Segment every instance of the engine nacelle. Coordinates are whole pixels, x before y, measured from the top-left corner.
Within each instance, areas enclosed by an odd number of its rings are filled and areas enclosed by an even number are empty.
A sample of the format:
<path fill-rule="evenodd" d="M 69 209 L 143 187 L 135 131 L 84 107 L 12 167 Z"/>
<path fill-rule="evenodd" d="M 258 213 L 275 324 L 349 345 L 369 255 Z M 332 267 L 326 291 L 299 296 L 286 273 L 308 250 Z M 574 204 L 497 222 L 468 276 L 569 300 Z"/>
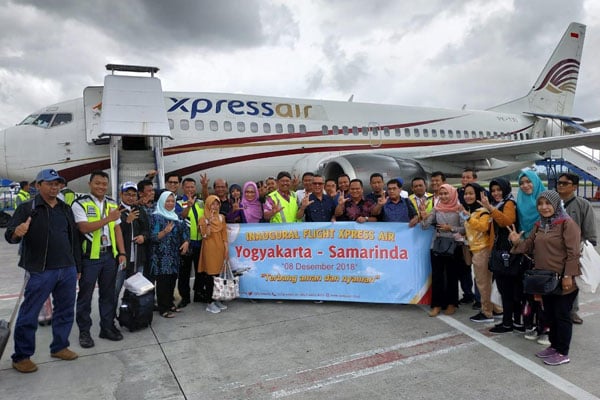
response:
<path fill-rule="evenodd" d="M 427 175 L 425 171 L 422 167 L 416 160 L 396 157 L 380 154 L 351 154 L 333 158 L 324 162 L 319 169 L 318 173 L 328 179 L 337 179 L 338 176 L 344 173 L 348 174 L 352 180 L 357 178 L 362 180 L 364 186 L 365 192 L 370 192 L 369 180 L 371 174 L 377 172 L 382 174 L 384 178 L 384 182 L 394 178 L 402 178 L 404 182 L 403 188 L 410 191 L 411 185 L 411 181 L 414 177 L 419 176 L 427 179 Z"/>

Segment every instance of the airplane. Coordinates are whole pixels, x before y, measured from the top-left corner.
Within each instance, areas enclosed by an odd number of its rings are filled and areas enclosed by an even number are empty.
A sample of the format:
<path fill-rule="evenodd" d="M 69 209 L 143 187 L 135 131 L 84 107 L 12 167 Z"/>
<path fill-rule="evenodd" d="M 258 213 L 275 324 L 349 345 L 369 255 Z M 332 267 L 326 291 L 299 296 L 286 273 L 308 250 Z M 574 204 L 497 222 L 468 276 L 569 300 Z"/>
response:
<path fill-rule="evenodd" d="M 525 96 L 484 110 L 429 108 L 341 101 L 330 101 L 220 93 L 162 92 L 172 139 L 164 143 L 164 172 L 177 172 L 184 177 L 206 172 L 210 179 L 225 178 L 230 183 L 243 183 L 249 180 L 260 180 L 284 170 L 299 175 L 307 171 L 318 172 L 329 178 L 344 173 L 367 182 L 371 173 L 380 171 L 386 178 L 402 177 L 410 186 L 410 177 L 427 175 L 434 171 L 442 171 L 450 178 L 458 178 L 465 167 L 477 169 L 480 179 L 485 180 L 519 170 L 547 157 L 550 150 L 584 145 L 597 148 L 600 144 L 600 132 L 589 132 L 577 118 L 571 116 L 586 28 L 582 23 L 570 24 L 533 86 Z M 0 175 L 17 181 L 32 179 L 41 168 L 54 168 L 67 179 L 72 190 L 86 191 L 88 175 L 94 169 L 110 169 L 109 141 L 94 131 L 90 120 L 101 113 L 102 87 L 89 87 L 84 90 L 84 97 L 52 105 L 34 112 L 17 125 L 0 132 Z M 123 137 L 121 146 L 125 149 L 147 148 L 146 138 Z M 563 124 L 569 125 L 571 134 L 563 128 Z"/>

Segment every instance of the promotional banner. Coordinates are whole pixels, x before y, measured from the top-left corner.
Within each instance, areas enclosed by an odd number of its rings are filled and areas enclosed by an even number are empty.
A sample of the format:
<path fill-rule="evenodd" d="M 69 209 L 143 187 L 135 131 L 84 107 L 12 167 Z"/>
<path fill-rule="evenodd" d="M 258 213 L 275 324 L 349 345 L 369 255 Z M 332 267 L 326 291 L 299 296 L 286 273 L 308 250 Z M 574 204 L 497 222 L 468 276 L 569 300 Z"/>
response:
<path fill-rule="evenodd" d="M 341 301 L 414 304 L 430 302 L 430 247 L 433 230 L 424 230 L 418 225 L 412 229 L 405 223 L 382 223 L 328 222 L 323 223 L 269 224 L 232 224 L 228 226 L 230 263 L 233 270 L 243 272 L 240 281 L 240 293 L 242 298 Z"/>

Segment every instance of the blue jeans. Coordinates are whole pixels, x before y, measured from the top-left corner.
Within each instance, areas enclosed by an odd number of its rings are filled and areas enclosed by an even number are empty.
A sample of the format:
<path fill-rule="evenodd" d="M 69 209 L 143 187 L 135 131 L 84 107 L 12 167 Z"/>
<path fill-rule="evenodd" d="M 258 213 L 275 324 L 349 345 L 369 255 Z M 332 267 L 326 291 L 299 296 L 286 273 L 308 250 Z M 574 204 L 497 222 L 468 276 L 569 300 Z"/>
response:
<path fill-rule="evenodd" d="M 100 253 L 99 259 L 93 260 L 84 257 L 81 276 L 79 282 L 79 292 L 77 297 L 76 316 L 76 321 L 80 332 L 89 332 L 92 325 L 91 315 L 91 306 L 92 298 L 96 282 L 98 282 L 99 292 L 99 300 L 100 326 L 101 330 L 110 330 L 114 327 L 115 309 L 115 291 L 117 267 L 117 262 L 113 257 L 111 252 Z"/>
<path fill-rule="evenodd" d="M 12 357 L 14 363 L 29 358 L 35 353 L 35 335 L 38 325 L 38 316 L 42 307 L 48 296 L 52 293 L 54 310 L 52 321 L 52 328 L 53 340 L 50 346 L 50 352 L 55 353 L 69 346 L 69 338 L 74 318 L 74 309 L 76 293 L 77 275 L 76 266 L 57 269 L 51 269 L 40 272 L 28 272 L 26 276 L 27 282 L 24 289 L 24 300 L 20 307 L 14 330 L 14 345 L 15 351 Z"/>

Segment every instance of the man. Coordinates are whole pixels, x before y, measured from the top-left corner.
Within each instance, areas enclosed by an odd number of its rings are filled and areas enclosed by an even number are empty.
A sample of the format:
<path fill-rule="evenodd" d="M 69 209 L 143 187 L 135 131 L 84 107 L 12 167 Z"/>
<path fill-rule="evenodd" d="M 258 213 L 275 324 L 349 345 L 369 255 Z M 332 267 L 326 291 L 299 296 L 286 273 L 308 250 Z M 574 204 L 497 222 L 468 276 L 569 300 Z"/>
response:
<path fill-rule="evenodd" d="M 383 175 L 379 173 L 373 173 L 370 177 L 370 184 L 372 192 L 367 195 L 366 199 L 371 201 L 373 204 L 377 204 L 378 200 L 386 196 L 386 193 L 384 189 L 384 182 Z"/>
<path fill-rule="evenodd" d="M 477 173 L 473 169 L 469 168 L 465 168 L 461 175 L 461 188 L 458 189 L 458 195 L 459 201 L 462 205 L 466 207 L 466 203 L 464 201 L 464 194 L 465 186 L 469 183 L 473 183 L 477 181 Z"/>
<path fill-rule="evenodd" d="M 419 215 L 409 199 L 403 198 L 401 196 L 401 186 L 398 179 L 391 179 L 387 184 L 387 196 L 383 196 L 379 198 L 377 203 L 373 208 L 371 214 L 379 219 L 379 221 L 388 222 L 401 222 L 408 223 L 411 228 L 415 226 L 419 221 Z"/>
<path fill-rule="evenodd" d="M 204 203 L 196 197 L 196 181 L 192 178 L 187 177 L 183 181 L 183 188 L 184 194 L 180 200 L 180 204 L 183 210 L 180 216 L 186 223 L 190 231 L 190 243 L 186 254 L 181 255 L 181 262 L 179 271 L 177 287 L 181 298 L 178 308 L 186 307 L 191 301 L 190 281 L 191 273 L 191 269 L 193 268 L 195 278 L 194 291 L 196 293 L 196 282 L 198 282 L 197 275 L 202 236 L 198 228 L 198 224 L 200 220 L 204 215 Z"/>
<path fill-rule="evenodd" d="M 313 177 L 312 184 L 313 192 L 303 198 L 301 205 L 297 213 L 297 219 L 301 220 L 303 217 L 306 222 L 323 222 L 336 221 L 334 216 L 336 205 L 331 197 L 323 193 L 324 179 L 321 175 L 314 175 Z"/>
<path fill-rule="evenodd" d="M 370 201 L 363 198 L 363 185 L 361 179 L 354 179 L 350 181 L 349 188 L 349 197 L 338 196 L 338 203 L 335 210 L 335 216 L 337 221 L 353 221 L 361 223 L 368 222 L 375 222 L 376 218 L 370 215 L 374 204 Z"/>
<path fill-rule="evenodd" d="M 309 195 L 312 191 L 312 182 L 315 174 L 311 172 L 305 172 L 302 176 L 302 183 L 303 189 L 297 190 L 296 193 L 295 191 L 298 204 L 300 206 L 305 195 Z"/>
<path fill-rule="evenodd" d="M 114 200 L 106 196 L 109 183 L 109 175 L 100 170 L 96 170 L 91 173 L 89 181 L 90 193 L 79 198 L 73 203 L 72 208 L 78 228 L 84 238 L 82 245 L 83 255 L 81 276 L 79 282 L 79 290 L 77 298 L 76 321 L 80 331 L 79 340 L 81 347 L 89 348 L 95 345 L 90 333 L 92 322 L 90 315 L 92 298 L 96 282 L 99 287 L 100 332 L 99 337 L 114 341 L 122 340 L 123 336 L 114 324 L 115 312 L 115 292 L 117 268 L 125 268 L 127 259 L 120 224 L 121 211 Z M 118 263 L 114 260 L 118 258 Z"/>
<path fill-rule="evenodd" d="M 268 194 L 263 208 L 265 220 L 269 220 L 272 223 L 292 223 L 297 222 L 298 204 L 296 200 L 296 196 L 294 192 L 290 190 L 292 180 L 290 172 L 282 171 L 277 176 L 277 190 Z"/>
<path fill-rule="evenodd" d="M 267 194 L 271 193 L 276 190 L 277 190 L 277 182 L 275 178 L 273 177 L 267 177 L 265 181 L 266 191 L 267 189 Z"/>
<path fill-rule="evenodd" d="M 138 205 L 140 209 L 140 213 L 144 213 L 149 222 L 150 215 L 154 212 L 154 204 L 155 192 L 152 180 L 145 179 L 138 182 L 137 186 L 138 196 Z M 142 245 L 138 245 L 138 253 L 143 253 L 145 261 L 149 260 L 150 254 L 150 242 L 146 240 Z M 143 275 L 150 281 L 155 281 L 150 272 L 150 266 L 149 262 L 145 262 L 144 265 Z"/>
<path fill-rule="evenodd" d="M 23 203 L 29 200 L 31 197 L 30 192 L 29 194 L 30 185 L 28 181 L 22 181 L 18 183 L 20 187 L 19 191 L 16 196 L 15 203 L 15 209 Z"/>
<path fill-rule="evenodd" d="M 58 198 L 65 202 L 67 205 L 71 206 L 77 196 L 75 192 L 69 188 L 67 186 L 67 182 L 65 181 L 60 183 L 60 192 L 59 190 Z"/>
<path fill-rule="evenodd" d="M 342 195 L 342 197 L 347 197 L 349 193 L 350 178 L 348 174 L 343 174 L 337 177 L 337 184 L 338 190 Z"/>
<path fill-rule="evenodd" d="M 336 196 L 337 192 L 337 184 L 335 179 L 327 179 L 325 182 L 325 193 L 333 199 Z"/>
<path fill-rule="evenodd" d="M 594 212 L 590 203 L 585 199 L 577 195 L 579 176 L 571 173 L 564 173 L 559 176 L 557 183 L 557 192 L 563 201 L 566 212 L 578 225 L 581 231 L 581 241 L 587 240 L 595 246 L 597 245 L 597 238 Z M 574 301 L 571 316 L 572 322 L 576 324 L 582 324 L 584 320 L 578 315 L 579 307 L 578 295 Z"/>
<path fill-rule="evenodd" d="M 215 180 L 213 185 L 214 193 L 218 198 L 221 204 L 219 213 L 226 217 L 231 212 L 233 208 L 233 204 L 229 198 L 228 185 L 227 181 L 220 178 Z"/>
<path fill-rule="evenodd" d="M 409 197 L 411 202 L 418 214 L 420 220 L 422 220 L 424 216 L 432 211 L 433 207 L 433 194 L 426 192 L 427 185 L 425 179 L 422 177 L 414 177 L 411 182 L 412 193 Z"/>
<path fill-rule="evenodd" d="M 437 205 L 439 198 L 438 193 L 440 188 L 442 184 L 446 183 L 446 177 L 444 173 L 440 171 L 436 171 L 432 173 L 431 178 L 431 189 L 433 193 L 433 206 Z"/>
<path fill-rule="evenodd" d="M 38 194 L 31 200 L 24 203 L 17 208 L 9 223 L 5 232 L 5 237 L 8 243 L 21 243 L 19 266 L 26 270 L 26 283 L 24 289 L 24 297 L 14 329 L 14 352 L 12 356 L 12 365 L 17 371 L 25 373 L 37 371 L 37 365 L 29 358 L 34 354 L 36 342 L 35 337 L 40 310 L 51 293 L 54 300 L 54 313 L 52 325 L 53 340 L 50 346 L 51 356 L 65 360 L 74 360 L 79 356 L 69 349 L 69 337 L 73 323 L 77 276 L 81 268 L 81 260 L 79 236 L 71 208 L 58 198 L 59 184 L 63 179 L 54 169 L 46 169 L 39 172 L 36 179 L 39 189 Z"/>
<path fill-rule="evenodd" d="M 126 279 L 138 272 L 143 272 L 145 266 L 147 261 L 147 253 L 142 246 L 149 238 L 150 231 L 148 214 L 138 204 L 138 194 L 137 185 L 132 182 L 126 182 L 121 185 L 121 222 L 120 227 L 122 232 L 127 262 L 126 268 L 117 270 L 115 290 L 115 307 L 117 306 L 120 293 L 125 279 Z"/>
<path fill-rule="evenodd" d="M 179 174 L 172 172 L 165 174 L 165 179 L 166 189 L 175 194 L 176 200 L 180 200 L 182 198 L 178 194 L 182 178 Z M 176 202 L 175 213 L 179 214 L 183 211 L 179 203 Z"/>

